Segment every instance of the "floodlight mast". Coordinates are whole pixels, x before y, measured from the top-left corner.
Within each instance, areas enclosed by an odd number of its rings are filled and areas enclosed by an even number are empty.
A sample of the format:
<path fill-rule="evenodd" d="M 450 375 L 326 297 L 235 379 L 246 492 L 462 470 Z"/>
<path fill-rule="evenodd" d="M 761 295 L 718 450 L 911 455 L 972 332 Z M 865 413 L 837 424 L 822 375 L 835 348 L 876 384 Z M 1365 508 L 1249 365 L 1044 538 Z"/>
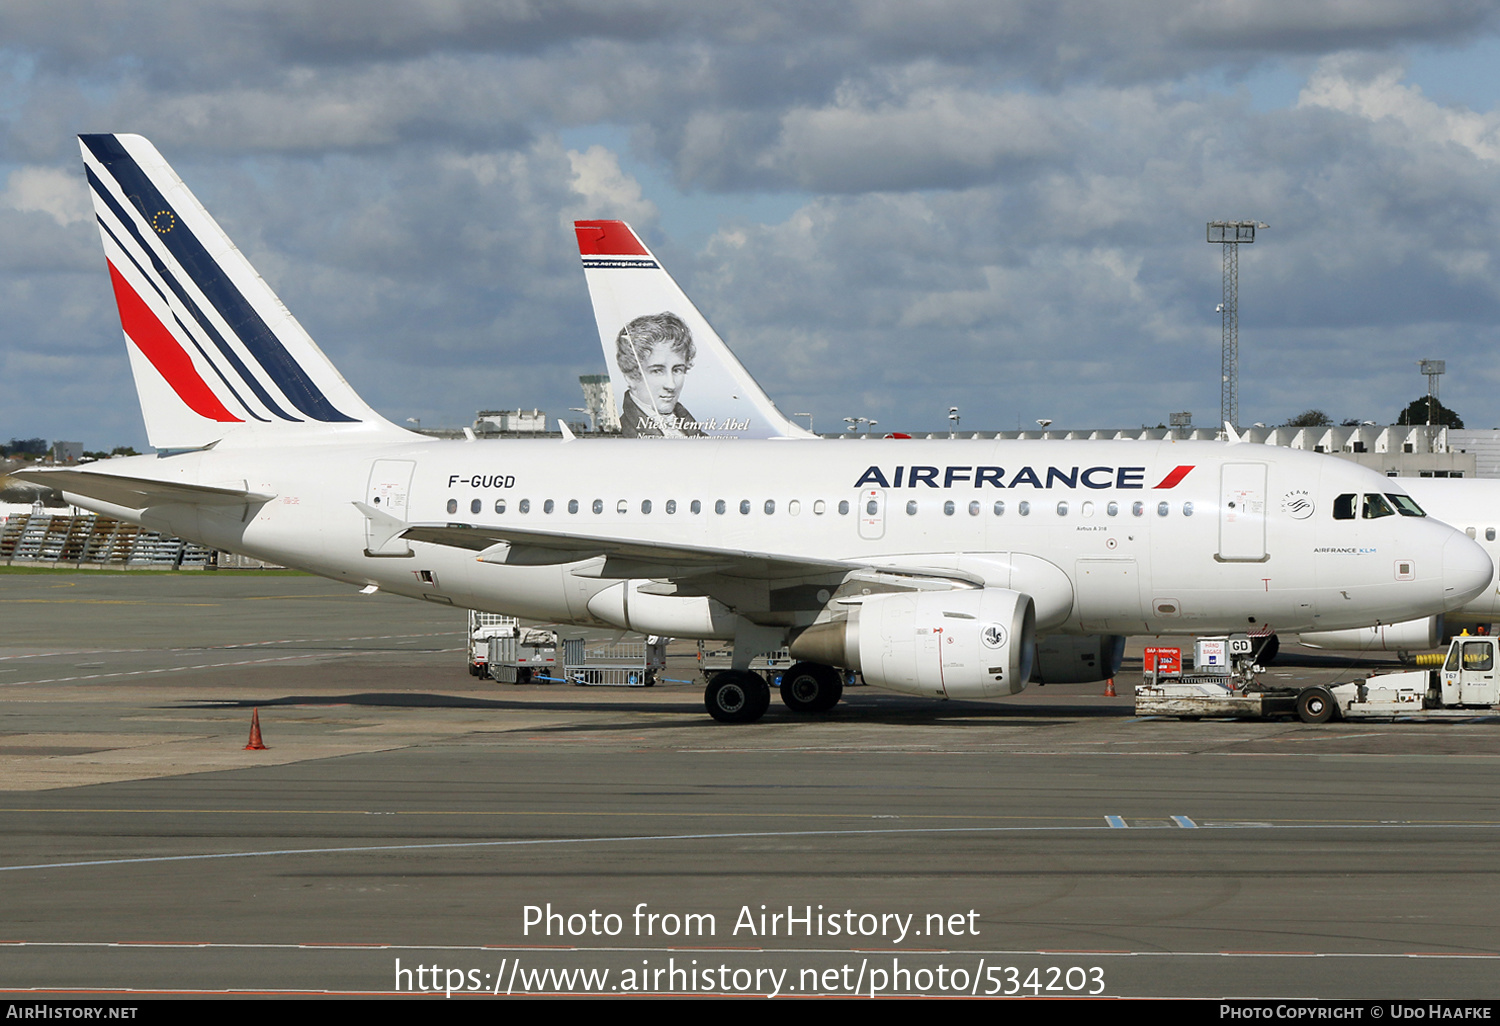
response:
<path fill-rule="evenodd" d="M 1420 372 L 1428 377 L 1427 418 L 1427 423 L 1430 427 L 1437 421 L 1437 411 L 1441 405 L 1439 401 L 1439 377 L 1445 373 L 1445 361 L 1425 359 L 1419 361 Z"/>
<path fill-rule="evenodd" d="M 1237 428 L 1239 411 L 1238 398 L 1238 366 L 1239 358 L 1238 321 L 1238 244 L 1254 242 L 1256 229 L 1270 227 L 1262 222 L 1247 220 L 1207 222 L 1207 242 L 1223 244 L 1223 300 L 1219 308 L 1221 315 L 1221 422 Z"/>

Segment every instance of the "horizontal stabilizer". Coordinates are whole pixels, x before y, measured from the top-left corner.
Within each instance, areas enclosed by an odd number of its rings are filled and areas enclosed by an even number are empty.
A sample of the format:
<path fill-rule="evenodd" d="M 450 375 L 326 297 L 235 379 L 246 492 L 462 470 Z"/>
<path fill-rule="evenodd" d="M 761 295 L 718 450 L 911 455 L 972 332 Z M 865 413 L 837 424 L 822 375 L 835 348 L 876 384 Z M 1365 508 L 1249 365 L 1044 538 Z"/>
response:
<path fill-rule="evenodd" d="M 85 497 L 131 509 L 137 509 L 174 504 L 213 506 L 236 506 L 266 502 L 276 498 L 274 494 L 259 493 L 241 489 L 162 481 L 80 470 L 57 469 L 17 470 L 11 476 L 56 489 L 61 492 Z"/>

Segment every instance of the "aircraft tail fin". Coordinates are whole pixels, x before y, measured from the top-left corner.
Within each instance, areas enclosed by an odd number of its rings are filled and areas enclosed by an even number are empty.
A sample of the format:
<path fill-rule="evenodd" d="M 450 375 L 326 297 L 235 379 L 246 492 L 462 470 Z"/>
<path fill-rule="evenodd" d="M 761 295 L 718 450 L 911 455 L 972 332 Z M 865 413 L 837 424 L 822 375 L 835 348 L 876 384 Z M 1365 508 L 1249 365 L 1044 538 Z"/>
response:
<path fill-rule="evenodd" d="M 785 418 L 677 284 L 629 226 L 623 221 L 576 221 L 575 229 L 623 435 L 632 436 L 780 438 L 808 438 L 812 434 Z"/>
<path fill-rule="evenodd" d="M 402 432 L 360 398 L 151 143 L 139 135 L 80 135 L 84 164 L 150 443 L 158 449 L 198 448 L 232 438 L 238 444 L 321 440 L 354 432 Z"/>

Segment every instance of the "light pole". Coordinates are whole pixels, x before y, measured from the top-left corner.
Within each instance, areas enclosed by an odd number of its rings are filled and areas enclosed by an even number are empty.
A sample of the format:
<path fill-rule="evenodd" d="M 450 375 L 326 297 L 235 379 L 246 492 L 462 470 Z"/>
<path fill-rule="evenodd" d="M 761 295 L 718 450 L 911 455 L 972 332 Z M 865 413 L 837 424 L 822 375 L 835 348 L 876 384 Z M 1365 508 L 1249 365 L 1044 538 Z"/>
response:
<path fill-rule="evenodd" d="M 952 424 L 950 431 L 950 438 L 954 438 L 960 422 L 959 409 L 956 407 L 950 407 L 948 411 L 948 418 Z"/>
<path fill-rule="evenodd" d="M 1254 243 L 1256 230 L 1270 227 L 1262 221 L 1211 221 L 1207 225 L 1207 242 L 1223 244 L 1222 284 L 1223 300 L 1217 309 L 1221 314 L 1221 422 L 1237 428 L 1238 421 L 1238 245 Z"/>

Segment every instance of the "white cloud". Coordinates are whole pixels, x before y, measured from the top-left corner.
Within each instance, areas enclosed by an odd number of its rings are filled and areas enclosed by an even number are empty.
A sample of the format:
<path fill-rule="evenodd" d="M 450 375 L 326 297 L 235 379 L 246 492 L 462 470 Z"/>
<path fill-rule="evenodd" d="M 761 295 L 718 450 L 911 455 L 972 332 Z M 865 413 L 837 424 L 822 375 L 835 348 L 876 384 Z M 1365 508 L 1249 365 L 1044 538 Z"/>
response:
<path fill-rule="evenodd" d="M 1358 63 L 1344 57 L 1332 57 L 1323 59 L 1298 98 L 1298 107 L 1323 108 L 1346 113 L 1396 129 L 1389 141 L 1412 148 L 1448 144 L 1462 147 L 1477 157 L 1490 162 L 1500 161 L 1500 111 L 1481 112 L 1441 106 L 1426 98 L 1419 86 L 1403 84 L 1403 72 L 1398 68 L 1387 68 L 1371 76 L 1358 74 Z"/>
<path fill-rule="evenodd" d="M 569 229 L 573 219 L 614 218 L 624 220 L 637 227 L 654 222 L 659 214 L 656 205 L 643 197 L 641 185 L 636 179 L 622 171 L 616 154 L 602 145 L 592 145 L 586 151 L 568 150 L 567 155 L 572 170 L 571 189 L 580 199 L 575 208 L 563 211 Z"/>
<path fill-rule="evenodd" d="M 45 213 L 60 226 L 65 227 L 92 217 L 87 191 L 81 175 L 73 171 L 52 167 L 29 166 L 16 169 L 9 177 L 6 190 L 0 196 L 0 202 L 16 211 Z"/>

